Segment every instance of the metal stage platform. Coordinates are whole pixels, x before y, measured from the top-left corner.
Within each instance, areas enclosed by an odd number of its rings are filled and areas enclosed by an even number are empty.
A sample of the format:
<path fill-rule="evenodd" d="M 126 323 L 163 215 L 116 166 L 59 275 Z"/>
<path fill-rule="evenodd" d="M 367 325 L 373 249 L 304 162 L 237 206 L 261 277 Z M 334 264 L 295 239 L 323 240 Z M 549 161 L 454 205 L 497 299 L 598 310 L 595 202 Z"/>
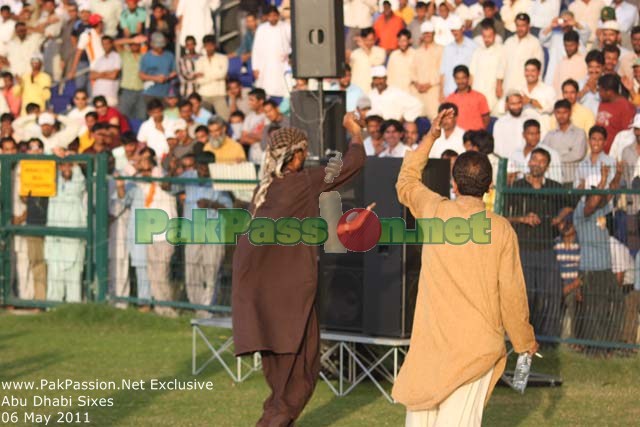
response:
<path fill-rule="evenodd" d="M 382 384 L 386 382 L 393 383 L 397 376 L 401 363 L 400 358 L 405 356 L 409 345 L 409 339 L 374 337 L 330 331 L 321 331 L 321 340 L 329 343 L 321 350 L 321 362 L 323 369 L 320 373 L 320 377 L 337 397 L 348 396 L 364 379 L 369 379 L 389 402 L 393 403 L 393 399 Z M 255 372 L 261 369 L 259 353 L 255 354 L 251 357 L 235 357 L 232 350 L 233 337 L 223 337 L 220 343 L 204 334 L 203 328 L 218 328 L 232 330 L 231 317 L 225 318 L 191 319 L 192 333 L 192 374 L 197 375 L 213 361 L 217 360 L 234 382 L 242 382 Z M 198 366 L 197 349 L 198 335 L 212 354 L 206 361 Z M 228 355 L 235 359 L 235 363 L 229 361 Z M 330 379 L 328 374 L 338 378 Z M 223 356 L 227 355 L 227 361 Z"/>

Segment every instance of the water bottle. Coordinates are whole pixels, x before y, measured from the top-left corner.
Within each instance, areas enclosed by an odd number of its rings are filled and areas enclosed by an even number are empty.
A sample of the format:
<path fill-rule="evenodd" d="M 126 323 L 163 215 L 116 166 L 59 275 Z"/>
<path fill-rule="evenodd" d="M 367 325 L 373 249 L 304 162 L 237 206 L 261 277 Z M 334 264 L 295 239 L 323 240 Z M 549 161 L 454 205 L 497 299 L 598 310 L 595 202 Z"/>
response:
<path fill-rule="evenodd" d="M 527 386 L 528 379 L 530 374 L 530 370 L 532 361 L 532 357 L 527 353 L 523 353 L 518 356 L 517 362 L 514 373 L 512 388 L 522 394 L 523 394 Z"/>

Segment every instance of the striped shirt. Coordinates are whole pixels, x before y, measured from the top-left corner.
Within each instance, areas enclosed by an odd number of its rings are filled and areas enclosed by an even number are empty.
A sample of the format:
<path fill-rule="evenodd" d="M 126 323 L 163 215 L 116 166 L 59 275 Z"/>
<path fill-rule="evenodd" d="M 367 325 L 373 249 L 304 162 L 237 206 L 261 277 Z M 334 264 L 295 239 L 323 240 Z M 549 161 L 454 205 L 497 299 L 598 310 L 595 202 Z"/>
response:
<path fill-rule="evenodd" d="M 557 237 L 554 244 L 554 251 L 556 255 L 556 259 L 560 268 L 560 273 L 564 284 L 568 284 L 578 277 L 578 273 L 580 257 L 580 244 L 576 241 L 569 243 L 565 243 L 561 237 Z"/>
<path fill-rule="evenodd" d="M 179 70 L 180 88 L 180 94 L 184 99 L 193 93 L 197 92 L 198 87 L 194 76 L 195 72 L 195 63 L 198 59 L 200 55 L 185 55 L 180 58 L 178 66 Z"/>

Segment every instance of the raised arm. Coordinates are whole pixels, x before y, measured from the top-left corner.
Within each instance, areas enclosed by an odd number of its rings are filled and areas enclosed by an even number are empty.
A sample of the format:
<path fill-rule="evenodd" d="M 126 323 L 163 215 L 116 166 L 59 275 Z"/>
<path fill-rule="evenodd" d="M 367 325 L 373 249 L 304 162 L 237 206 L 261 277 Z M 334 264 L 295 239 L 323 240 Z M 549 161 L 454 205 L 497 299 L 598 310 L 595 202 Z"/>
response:
<path fill-rule="evenodd" d="M 452 109 L 447 109 L 439 113 L 433 122 L 430 131 L 423 138 L 417 149 L 413 152 L 408 152 L 405 156 L 398 178 L 396 186 L 399 201 L 410 209 L 415 218 L 423 217 L 428 208 L 430 214 L 425 216 L 433 216 L 437 203 L 447 199 L 434 192 L 424 185 L 422 179 L 423 171 L 427 164 L 430 152 L 435 141 L 440 137 L 441 131 L 441 123 L 444 117 L 455 114 Z"/>

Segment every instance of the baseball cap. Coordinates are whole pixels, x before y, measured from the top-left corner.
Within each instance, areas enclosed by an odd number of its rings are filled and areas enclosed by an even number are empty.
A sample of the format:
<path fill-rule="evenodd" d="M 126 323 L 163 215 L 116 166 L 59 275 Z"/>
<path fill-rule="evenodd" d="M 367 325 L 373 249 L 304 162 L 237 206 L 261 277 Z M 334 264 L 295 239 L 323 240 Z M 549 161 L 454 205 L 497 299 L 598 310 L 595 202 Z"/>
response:
<path fill-rule="evenodd" d="M 448 27 L 451 30 L 460 30 L 463 26 L 464 24 L 462 20 L 456 15 L 452 15 L 447 19 Z"/>
<path fill-rule="evenodd" d="M 175 131 L 182 130 L 186 130 L 187 128 L 187 124 L 185 120 L 183 119 L 178 119 L 174 121 L 172 125 L 172 129 Z"/>
<path fill-rule="evenodd" d="M 435 32 L 435 27 L 431 21 L 427 21 L 423 23 L 422 23 L 420 27 L 421 34 L 422 33 Z"/>
<path fill-rule="evenodd" d="M 91 27 L 95 27 L 96 26 L 102 22 L 102 16 L 94 13 L 89 18 L 88 22 Z"/>
<path fill-rule="evenodd" d="M 639 128 L 640 130 L 640 114 L 636 114 L 634 117 L 631 128 Z"/>
<path fill-rule="evenodd" d="M 612 7 L 609 6 L 605 7 L 601 10 L 600 19 L 604 22 L 611 20 L 616 20 L 616 16 L 615 9 Z"/>
<path fill-rule="evenodd" d="M 372 78 L 383 78 L 387 76 L 387 71 L 385 66 L 381 65 L 377 66 L 372 67 L 371 72 Z"/>
<path fill-rule="evenodd" d="M 38 125 L 42 126 L 43 125 L 54 125 L 55 123 L 55 118 L 53 114 L 47 112 L 43 112 L 45 113 L 40 114 L 37 121 Z"/>
<path fill-rule="evenodd" d="M 152 46 L 150 47 L 163 48 L 166 46 L 166 39 L 164 35 L 160 32 L 154 32 L 151 36 L 150 44 Z"/>
<path fill-rule="evenodd" d="M 357 101 L 356 107 L 359 109 L 368 109 L 372 108 L 371 99 L 367 96 L 365 95 L 360 97 Z"/>

